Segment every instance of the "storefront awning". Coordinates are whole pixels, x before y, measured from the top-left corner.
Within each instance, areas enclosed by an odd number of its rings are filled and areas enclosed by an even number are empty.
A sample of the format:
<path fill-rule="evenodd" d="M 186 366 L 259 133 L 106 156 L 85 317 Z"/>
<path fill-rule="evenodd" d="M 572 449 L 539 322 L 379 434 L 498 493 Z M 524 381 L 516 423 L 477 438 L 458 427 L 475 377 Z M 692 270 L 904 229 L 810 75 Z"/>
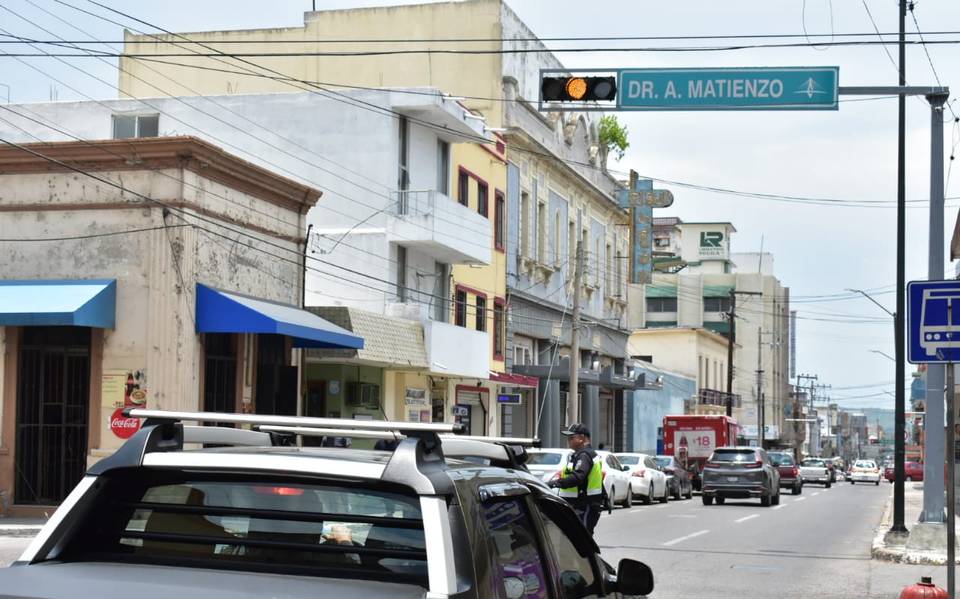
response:
<path fill-rule="evenodd" d="M 293 306 L 216 289 L 197 283 L 196 312 L 196 329 L 198 333 L 245 333 L 286 335 L 294 339 L 294 347 L 311 348 L 359 349 L 364 347 L 363 338 L 354 335 L 350 332 L 329 322 L 310 312 Z"/>
<path fill-rule="evenodd" d="M 103 280 L 14 280 L 0 281 L 0 325 L 9 326 L 75 326 L 114 329 L 116 321 L 116 279 Z"/>

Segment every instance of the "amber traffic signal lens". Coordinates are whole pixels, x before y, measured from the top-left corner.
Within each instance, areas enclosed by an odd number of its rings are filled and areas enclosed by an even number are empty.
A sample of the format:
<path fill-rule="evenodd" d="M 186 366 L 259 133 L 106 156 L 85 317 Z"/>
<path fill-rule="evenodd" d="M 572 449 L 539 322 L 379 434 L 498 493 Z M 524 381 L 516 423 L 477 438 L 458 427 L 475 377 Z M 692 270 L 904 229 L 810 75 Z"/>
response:
<path fill-rule="evenodd" d="M 570 78 L 566 84 L 565 89 L 568 96 L 569 97 L 574 100 L 580 100 L 585 97 L 588 89 L 587 82 L 584 78 Z"/>

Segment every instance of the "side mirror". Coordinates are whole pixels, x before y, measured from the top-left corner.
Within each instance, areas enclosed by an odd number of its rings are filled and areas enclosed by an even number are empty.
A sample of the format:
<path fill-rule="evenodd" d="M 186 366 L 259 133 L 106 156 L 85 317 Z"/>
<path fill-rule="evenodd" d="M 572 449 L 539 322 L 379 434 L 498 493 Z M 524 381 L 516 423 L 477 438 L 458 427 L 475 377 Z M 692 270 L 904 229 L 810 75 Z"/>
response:
<path fill-rule="evenodd" d="M 621 467 L 622 471 L 627 472 L 630 470 L 630 466 L 626 465 L 622 465 Z"/>
<path fill-rule="evenodd" d="M 653 573 L 650 567 L 643 563 L 635 560 L 625 558 L 619 562 L 617 570 L 617 591 L 623 595 L 636 596 L 641 596 L 650 594 L 654 588 L 654 580 Z"/>

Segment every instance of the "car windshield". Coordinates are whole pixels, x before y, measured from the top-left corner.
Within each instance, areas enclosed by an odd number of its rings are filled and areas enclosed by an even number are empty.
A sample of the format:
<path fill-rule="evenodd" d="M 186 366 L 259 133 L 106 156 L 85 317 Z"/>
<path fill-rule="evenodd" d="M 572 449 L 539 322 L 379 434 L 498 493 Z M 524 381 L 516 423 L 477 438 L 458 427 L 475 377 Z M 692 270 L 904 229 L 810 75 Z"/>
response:
<path fill-rule="evenodd" d="M 816 459 L 806 459 L 802 461 L 801 465 L 805 467 L 826 467 L 826 463 L 822 460 Z"/>
<path fill-rule="evenodd" d="M 793 457 L 788 454 L 771 453 L 770 458 L 774 465 L 781 466 L 790 466 L 794 465 L 794 461 Z"/>
<path fill-rule="evenodd" d="M 754 462 L 758 461 L 755 451 L 750 450 L 716 450 L 710 460 L 713 462 L 729 462 L 733 463 Z"/>
<path fill-rule="evenodd" d="M 641 457 L 632 455 L 616 454 L 618 458 L 623 465 L 633 466 L 633 465 L 639 465 Z"/>
<path fill-rule="evenodd" d="M 659 456 L 660 457 L 653 458 L 658 467 L 663 468 L 672 467 L 673 463 L 672 458 Z"/>
<path fill-rule="evenodd" d="M 87 528 L 64 553 L 70 561 L 122 561 L 158 563 L 184 563 L 199 567 L 273 571 L 277 564 L 284 564 L 286 573 L 411 582 L 426 586 L 426 546 L 418 497 L 385 489 L 342 483 L 321 483 L 235 475 L 206 475 L 140 470 L 133 473 L 101 477 L 107 486 L 102 493 L 112 499 L 85 521 Z"/>
<path fill-rule="evenodd" d="M 856 468 L 864 468 L 871 469 L 876 468 L 876 464 L 871 461 L 858 461 L 854 464 Z"/>
<path fill-rule="evenodd" d="M 529 454 L 526 464 L 529 466 L 532 465 L 560 465 L 564 454 L 557 452 L 535 452 Z"/>

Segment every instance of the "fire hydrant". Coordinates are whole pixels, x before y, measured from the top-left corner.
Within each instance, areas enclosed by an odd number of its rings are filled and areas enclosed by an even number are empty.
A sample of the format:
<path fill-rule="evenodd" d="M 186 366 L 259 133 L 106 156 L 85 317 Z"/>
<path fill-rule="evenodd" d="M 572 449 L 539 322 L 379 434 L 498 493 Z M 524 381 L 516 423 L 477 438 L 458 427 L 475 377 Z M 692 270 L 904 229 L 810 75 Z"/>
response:
<path fill-rule="evenodd" d="M 903 589 L 899 595 L 899 599 L 948 599 L 948 595 L 947 591 L 934 585 L 930 577 L 922 577 L 920 582 Z"/>

